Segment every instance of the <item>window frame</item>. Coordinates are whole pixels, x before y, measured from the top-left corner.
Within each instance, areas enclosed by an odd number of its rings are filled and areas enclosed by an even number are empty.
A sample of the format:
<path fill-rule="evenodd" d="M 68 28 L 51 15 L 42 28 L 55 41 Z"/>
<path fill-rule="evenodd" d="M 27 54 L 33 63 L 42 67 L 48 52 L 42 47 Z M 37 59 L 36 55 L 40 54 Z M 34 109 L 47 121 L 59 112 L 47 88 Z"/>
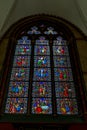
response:
<path fill-rule="evenodd" d="M 70 29 L 63 24 L 62 24 L 56 20 L 52 19 L 52 17 L 50 18 L 46 16 L 47 17 L 42 16 L 44 17 L 39 17 L 38 19 L 38 16 L 36 20 L 35 18 L 28 20 L 30 19 L 26 19 L 22 20 L 25 22 L 21 22 L 21 25 L 18 21 L 17 27 L 16 25 L 15 29 L 13 29 L 13 33 L 10 34 L 9 40 L 7 53 L 8 57 L 6 57 L 6 61 L 5 59 L 6 65 L 3 67 L 5 68 L 2 77 L 1 86 L 2 95 L 1 96 L 5 98 L 4 90 L 5 92 L 6 90 L 6 89 L 3 83 L 4 80 L 6 84 L 7 82 L 8 84 L 7 78 L 9 70 L 10 72 L 11 63 L 10 60 L 12 59 L 11 56 L 11 55 L 13 56 L 14 51 L 12 50 L 16 50 L 13 48 L 15 48 L 16 38 L 17 40 L 21 31 L 22 33 L 22 30 L 26 29 L 28 25 L 29 24 L 30 24 L 29 26 L 33 25 L 35 22 L 40 23 L 42 23 L 43 20 L 43 22 L 45 21 L 47 23 L 51 22 L 51 24 L 52 24 L 56 27 L 57 25 L 60 29 L 60 30 L 64 32 L 66 38 L 68 39 L 69 43 L 69 49 L 70 47 L 73 55 L 73 60 L 71 60 L 72 68 L 75 75 L 76 73 L 75 81 L 77 89 L 80 88 L 79 92 L 78 93 L 79 102 L 81 99 L 81 101 L 80 105 L 81 109 L 81 112 L 79 116 L 74 116 L 74 115 L 70 117 L 69 118 L 76 117 L 74 118 L 79 118 L 79 120 L 81 116 L 81 120 L 84 115 L 84 110 L 86 107 L 87 106 L 81 104 L 84 104 L 83 103 L 82 99 L 85 98 L 84 95 L 83 85 L 84 86 L 83 80 L 81 80 L 82 76 L 82 72 L 81 67 L 79 64 L 80 64 L 80 61 L 78 57 L 78 53 L 76 43 L 75 38 L 73 34 Z M 4 112 L 2 112 L 3 110 L 3 105 L 1 105 L 1 114 Z M 4 104 L 3 100 L 1 100 L 1 104 L 2 103 Z M 56 117 L 58 116 L 54 114 L 53 116 Z M 34 38 L 32 35 L 33 41 L 34 43 Z M 6 66 L 10 66 L 10 67 L 7 67 L 6 69 Z M 78 84 L 76 83 L 77 81 L 78 79 Z M 50 45 L 52 42 L 51 40 Z M 81 106 L 82 105 L 83 106 L 82 108 Z M 29 113 L 28 116 L 30 116 Z M 74 63 L 72 62 L 75 61 Z M 59 117 L 61 118 L 60 115 Z M 82 89 L 82 93 L 81 91 Z M 69 117 L 65 117 L 67 118 Z M 76 69 L 77 68 L 79 69 Z"/>

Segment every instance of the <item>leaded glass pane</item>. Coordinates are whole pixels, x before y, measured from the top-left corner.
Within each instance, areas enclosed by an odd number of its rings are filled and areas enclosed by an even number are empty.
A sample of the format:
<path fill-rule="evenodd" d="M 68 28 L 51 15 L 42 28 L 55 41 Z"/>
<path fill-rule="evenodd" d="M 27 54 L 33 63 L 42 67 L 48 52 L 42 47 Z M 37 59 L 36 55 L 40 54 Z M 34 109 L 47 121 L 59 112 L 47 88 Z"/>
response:
<path fill-rule="evenodd" d="M 78 110 L 77 101 L 76 99 L 71 99 L 67 98 L 59 99 L 57 97 L 56 101 L 57 99 L 57 114 L 67 115 L 71 115 L 69 114 L 73 115 L 78 114 Z"/>
<path fill-rule="evenodd" d="M 26 82 L 10 82 L 8 94 L 8 97 L 28 97 L 28 91 L 29 87 L 28 84 L 30 83 Z"/>
<path fill-rule="evenodd" d="M 32 101 L 32 114 L 52 114 L 52 102 L 50 98 L 33 98 Z"/>
<path fill-rule="evenodd" d="M 55 32 L 53 27 L 49 27 L 46 29 L 48 30 L 43 33 L 48 35 L 51 34 L 53 35 L 58 33 L 56 31 Z"/>
<path fill-rule="evenodd" d="M 15 55 L 30 55 L 31 53 L 31 46 L 27 45 L 16 45 Z"/>
<path fill-rule="evenodd" d="M 34 56 L 34 63 L 35 67 L 43 67 L 41 68 L 46 67 L 50 67 L 50 57 L 48 56 Z"/>
<path fill-rule="evenodd" d="M 59 36 L 55 39 L 58 39 L 53 41 L 53 45 L 67 45 L 67 41 L 66 40 L 62 40 L 64 39 L 60 36 Z"/>
<path fill-rule="evenodd" d="M 40 46 L 36 45 L 35 48 L 35 55 L 50 55 L 49 48 L 49 46 L 39 45 Z"/>
<path fill-rule="evenodd" d="M 45 40 L 45 37 L 41 36 L 40 38 L 39 36 L 39 40 L 36 40 L 36 45 L 48 45 L 48 40 Z"/>
<path fill-rule="evenodd" d="M 29 41 L 27 36 L 23 36 L 22 38 L 17 41 L 17 44 L 31 44 L 31 40 L 30 39 Z"/>
<path fill-rule="evenodd" d="M 32 97 L 51 97 L 52 96 L 51 93 L 52 95 L 51 86 L 51 82 L 33 82 L 32 91 Z"/>
<path fill-rule="evenodd" d="M 65 56 L 59 55 L 58 56 L 54 56 L 53 60 L 54 58 L 54 67 L 71 67 L 70 60 L 70 58 Z"/>
<path fill-rule="evenodd" d="M 55 81 L 73 81 L 72 70 L 71 69 L 61 68 L 54 68 L 54 71 L 55 75 L 54 73 L 55 79 Z"/>
<path fill-rule="evenodd" d="M 60 98 L 63 97 L 64 98 L 65 97 L 74 98 L 76 96 L 75 92 L 74 83 L 72 82 L 55 82 L 55 89 L 56 97 Z"/>
<path fill-rule="evenodd" d="M 11 76 L 11 80 L 16 81 L 14 80 L 19 81 L 28 81 L 29 79 L 29 69 L 27 68 L 13 68 L 12 71 Z"/>
<path fill-rule="evenodd" d="M 24 114 L 27 113 L 27 100 L 29 99 L 25 98 L 7 98 L 6 107 L 5 109 L 5 113 L 20 114 Z"/>
<path fill-rule="evenodd" d="M 30 57 L 28 56 L 14 56 L 14 60 L 13 67 L 29 67 L 30 65 Z"/>
<path fill-rule="evenodd" d="M 34 76 L 33 80 L 36 81 L 51 81 L 51 75 L 50 68 L 34 68 Z"/>
<path fill-rule="evenodd" d="M 68 47 L 66 46 L 53 46 L 53 54 L 56 55 L 69 55 L 68 51 Z"/>
<path fill-rule="evenodd" d="M 31 31 L 26 32 L 29 34 L 41 34 L 39 30 L 38 32 L 38 28 L 35 26 L 34 25 L 31 29 Z"/>

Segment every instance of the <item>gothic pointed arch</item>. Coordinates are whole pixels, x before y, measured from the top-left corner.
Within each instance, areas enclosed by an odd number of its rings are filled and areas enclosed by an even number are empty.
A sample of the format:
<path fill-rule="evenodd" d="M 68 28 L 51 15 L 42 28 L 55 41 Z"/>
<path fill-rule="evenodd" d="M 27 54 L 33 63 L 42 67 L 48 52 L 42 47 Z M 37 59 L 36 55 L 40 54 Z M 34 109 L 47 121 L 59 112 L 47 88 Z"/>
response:
<path fill-rule="evenodd" d="M 83 100 L 85 101 L 85 97 L 83 87 L 84 85 L 82 80 L 81 69 L 79 63 L 77 49 L 74 36 L 70 29 L 62 23 L 58 21 L 56 17 L 49 16 L 43 15 L 35 15 L 37 16 L 28 17 L 21 20 L 16 23 L 8 30 L 9 34 L 9 40 L 6 60 L 5 62 L 4 71 L 2 76 L 1 87 L 2 94 L 1 95 L 2 99 L 0 103 L 1 107 L 1 114 L 3 114 L 2 120 L 7 120 L 7 117 L 10 121 L 14 120 L 14 121 L 18 118 L 19 122 L 21 122 L 23 117 L 23 122 L 33 122 L 33 117 L 38 123 L 41 119 L 41 122 L 46 122 L 45 118 L 51 121 L 49 122 L 65 121 L 65 119 L 78 122 L 83 120 L 84 114 L 86 110 L 86 106 Z"/>

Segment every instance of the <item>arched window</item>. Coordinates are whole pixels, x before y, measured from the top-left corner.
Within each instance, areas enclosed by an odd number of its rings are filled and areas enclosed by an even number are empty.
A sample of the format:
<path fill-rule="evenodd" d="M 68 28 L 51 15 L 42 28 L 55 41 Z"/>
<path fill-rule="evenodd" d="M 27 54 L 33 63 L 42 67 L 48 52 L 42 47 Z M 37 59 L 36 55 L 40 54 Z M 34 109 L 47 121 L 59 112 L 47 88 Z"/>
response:
<path fill-rule="evenodd" d="M 24 24 L 20 24 L 18 28 L 16 26 L 16 30 L 11 35 L 11 39 L 9 39 L 9 45 L 10 45 L 9 49 L 10 53 L 8 59 L 7 57 L 7 61 L 8 65 L 3 77 L 5 77 L 5 84 L 4 88 L 5 92 L 5 96 L 2 107 L 2 113 L 9 118 L 12 116 L 15 120 L 17 116 L 23 116 L 23 118 L 27 120 L 31 120 L 32 116 L 37 120 L 39 117 L 43 117 L 47 116 L 46 118 L 51 119 L 49 118 L 53 116 L 57 118 L 55 119 L 60 119 L 66 116 L 69 120 L 72 116 L 73 117 L 77 119 L 80 119 L 84 109 L 82 105 L 81 93 L 80 92 L 81 88 L 80 77 L 79 67 L 76 55 L 76 46 L 73 35 L 68 28 L 54 20 L 54 21 L 42 18 L 40 19 L 34 20 L 36 19 L 30 21 L 33 21 L 31 22 L 27 20 Z M 3 79 L 2 77 L 2 81 L 3 83 Z"/>

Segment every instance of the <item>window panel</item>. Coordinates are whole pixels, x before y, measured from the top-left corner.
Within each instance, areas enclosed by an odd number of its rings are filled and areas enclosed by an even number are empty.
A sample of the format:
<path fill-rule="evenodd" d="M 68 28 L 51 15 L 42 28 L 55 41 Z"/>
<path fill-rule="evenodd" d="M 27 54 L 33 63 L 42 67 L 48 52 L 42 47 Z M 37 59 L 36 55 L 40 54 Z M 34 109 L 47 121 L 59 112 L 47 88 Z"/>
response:
<path fill-rule="evenodd" d="M 53 54 L 56 55 L 69 55 L 68 51 L 68 47 L 66 46 L 53 46 Z"/>
<path fill-rule="evenodd" d="M 29 99 L 25 98 L 7 98 L 6 107 L 5 109 L 5 113 L 20 114 L 25 114 L 27 111 L 27 100 Z"/>
<path fill-rule="evenodd" d="M 72 70 L 71 69 L 61 68 L 54 68 L 54 74 L 55 72 L 54 76 L 55 74 L 55 81 L 73 81 Z"/>
<path fill-rule="evenodd" d="M 29 67 L 30 65 L 30 57 L 28 56 L 14 56 L 14 60 L 13 67 Z"/>
<path fill-rule="evenodd" d="M 49 51 L 49 46 L 41 45 L 40 46 L 36 45 L 35 48 L 35 55 L 49 55 L 50 54 Z"/>
<path fill-rule="evenodd" d="M 57 101 L 57 114 L 67 115 L 65 114 L 70 115 L 70 114 L 73 115 L 78 114 L 78 110 L 77 103 L 76 99 L 71 99 L 65 98 L 63 99 L 56 99 Z"/>
<path fill-rule="evenodd" d="M 53 60 L 54 58 L 54 67 L 71 67 L 70 60 L 70 58 L 62 55 L 57 55 L 59 56 L 54 56 Z"/>
<path fill-rule="evenodd" d="M 13 68 L 12 71 L 11 76 L 11 80 L 22 81 L 28 81 L 29 79 L 29 69 L 27 68 Z"/>
<path fill-rule="evenodd" d="M 50 67 L 50 56 L 34 56 L 34 63 L 35 67 L 43 67 L 41 68 L 46 67 Z"/>
<path fill-rule="evenodd" d="M 36 81 L 51 81 L 51 73 L 49 68 L 34 68 L 34 76 L 33 80 Z"/>
<path fill-rule="evenodd" d="M 38 28 L 35 26 L 31 28 L 31 31 L 26 32 L 31 35 L 34 34 L 41 34 L 39 30 L 38 32 Z"/>
<path fill-rule="evenodd" d="M 63 45 L 67 45 L 67 41 L 65 40 L 60 36 L 59 35 L 56 39 L 56 40 L 53 41 L 53 45 L 59 45 L 57 46 L 61 45 L 59 46 Z"/>
<path fill-rule="evenodd" d="M 55 32 L 53 27 L 49 27 L 46 29 L 48 30 L 43 33 L 49 35 L 50 34 L 55 35 L 53 34 L 58 34 L 56 31 Z"/>
<path fill-rule="evenodd" d="M 51 82 L 33 82 L 32 91 L 32 97 L 52 97 L 51 84 Z"/>
<path fill-rule="evenodd" d="M 52 114 L 52 102 L 50 98 L 33 98 L 32 101 L 32 113 L 35 114 Z"/>
<path fill-rule="evenodd" d="M 62 97 L 65 98 L 63 97 L 75 98 L 76 94 L 75 93 L 74 83 L 72 82 L 55 82 L 55 89 L 56 97 L 60 98 Z"/>
<path fill-rule="evenodd" d="M 30 46 L 26 44 L 27 45 L 16 45 L 15 55 L 30 55 L 31 53 L 31 46 Z"/>
<path fill-rule="evenodd" d="M 29 87 L 28 84 L 30 83 L 26 82 L 10 82 L 8 94 L 8 97 L 28 97 L 28 91 Z"/>
<path fill-rule="evenodd" d="M 40 39 L 38 40 L 36 40 L 36 45 L 48 45 L 49 41 L 44 39 L 46 38 L 42 36 L 38 38 Z"/>
<path fill-rule="evenodd" d="M 17 41 L 17 44 L 26 44 L 30 45 L 31 44 L 31 40 L 30 39 L 29 41 L 27 36 L 23 36 L 22 38 Z"/>

